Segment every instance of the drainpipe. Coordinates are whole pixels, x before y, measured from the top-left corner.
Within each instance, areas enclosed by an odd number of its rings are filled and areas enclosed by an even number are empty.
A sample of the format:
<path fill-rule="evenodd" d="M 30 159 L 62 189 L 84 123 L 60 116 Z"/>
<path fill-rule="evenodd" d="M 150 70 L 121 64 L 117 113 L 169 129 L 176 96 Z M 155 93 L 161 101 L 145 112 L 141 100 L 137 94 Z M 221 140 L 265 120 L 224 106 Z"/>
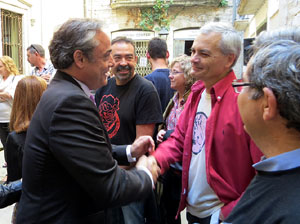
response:
<path fill-rule="evenodd" d="M 234 23 L 236 19 L 237 13 L 237 5 L 236 1 L 238 0 L 233 0 L 233 11 L 232 24 L 234 27 Z"/>
<path fill-rule="evenodd" d="M 86 18 L 87 12 L 86 4 L 86 0 L 83 0 L 83 7 L 84 13 L 83 11 L 84 17 L 85 18 Z"/>

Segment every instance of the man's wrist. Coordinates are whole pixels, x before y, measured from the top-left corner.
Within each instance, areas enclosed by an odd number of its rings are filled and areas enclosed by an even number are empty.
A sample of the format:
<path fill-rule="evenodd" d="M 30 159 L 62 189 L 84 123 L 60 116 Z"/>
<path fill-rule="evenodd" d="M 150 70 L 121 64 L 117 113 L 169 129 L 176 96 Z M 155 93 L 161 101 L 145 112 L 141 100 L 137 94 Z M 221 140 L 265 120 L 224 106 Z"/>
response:
<path fill-rule="evenodd" d="M 148 169 L 147 167 L 143 166 L 136 166 L 137 170 L 141 170 L 145 171 L 150 178 L 151 180 L 153 190 L 155 186 L 154 183 L 153 178 L 151 173 Z"/>
<path fill-rule="evenodd" d="M 127 145 L 126 149 L 126 153 L 128 161 L 129 162 L 136 162 L 136 158 L 131 155 L 131 145 Z"/>

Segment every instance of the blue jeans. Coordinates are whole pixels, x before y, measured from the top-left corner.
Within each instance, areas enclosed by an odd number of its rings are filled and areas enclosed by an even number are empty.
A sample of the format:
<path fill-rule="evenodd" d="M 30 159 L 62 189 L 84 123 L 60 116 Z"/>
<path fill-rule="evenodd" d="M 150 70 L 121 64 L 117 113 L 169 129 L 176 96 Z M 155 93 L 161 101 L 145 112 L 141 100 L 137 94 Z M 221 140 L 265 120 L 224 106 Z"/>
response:
<path fill-rule="evenodd" d="M 16 180 L 18 181 L 11 182 L 8 184 L 2 185 L 1 183 L 0 188 L 0 198 L 4 197 L 10 194 L 11 193 L 13 193 L 17 191 L 21 191 L 22 189 L 22 182 L 20 180 Z"/>
<path fill-rule="evenodd" d="M 134 202 L 122 207 L 123 215 L 125 224 L 145 224 L 144 211 L 144 200 L 143 200 L 139 202 Z"/>

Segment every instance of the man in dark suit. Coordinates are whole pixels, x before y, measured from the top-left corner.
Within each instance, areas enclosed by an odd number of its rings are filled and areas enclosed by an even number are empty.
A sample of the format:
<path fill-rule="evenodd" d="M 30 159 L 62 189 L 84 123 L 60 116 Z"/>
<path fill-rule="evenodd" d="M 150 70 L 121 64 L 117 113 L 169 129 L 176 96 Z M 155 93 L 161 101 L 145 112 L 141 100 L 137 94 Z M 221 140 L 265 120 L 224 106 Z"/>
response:
<path fill-rule="evenodd" d="M 135 169 L 128 171 L 119 168 L 112 155 L 112 148 L 106 131 L 101 121 L 94 103 L 90 98 L 90 90 L 96 89 L 106 84 L 106 73 L 113 64 L 111 56 L 110 41 L 106 34 L 101 31 L 101 25 L 98 21 L 85 19 L 72 19 L 63 24 L 54 35 L 49 47 L 52 63 L 58 70 L 53 80 L 44 94 L 36 110 L 27 133 L 23 163 L 23 191 L 18 210 L 17 223 L 109 223 L 108 208 L 123 205 L 142 198 L 150 193 L 153 184 L 152 177 L 155 182 L 159 172 L 158 166 L 147 171 L 147 161 L 144 156 L 140 158 Z M 153 147 L 153 140 L 146 136 L 135 141 L 132 146 L 133 157 L 138 156 L 138 152 Z M 130 147 L 128 151 L 125 156 L 130 156 Z"/>

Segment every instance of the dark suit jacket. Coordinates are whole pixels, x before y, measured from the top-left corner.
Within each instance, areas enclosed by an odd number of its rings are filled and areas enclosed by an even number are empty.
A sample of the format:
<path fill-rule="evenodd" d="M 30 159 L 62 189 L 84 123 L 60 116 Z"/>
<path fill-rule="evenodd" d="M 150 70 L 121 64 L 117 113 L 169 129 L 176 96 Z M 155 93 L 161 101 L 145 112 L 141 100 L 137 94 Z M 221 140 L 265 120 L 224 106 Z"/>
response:
<path fill-rule="evenodd" d="M 72 77 L 58 70 L 55 76 L 42 98 L 34 114 L 27 132 L 23 161 L 23 190 L 17 214 L 17 223 L 107 223 L 107 215 L 105 211 L 108 207 L 120 206 L 142 198 L 152 191 L 151 181 L 145 172 L 136 170 L 126 171 L 120 168 L 112 156 L 111 147 L 107 133 L 98 114 L 97 109 L 93 103 L 85 94 L 78 84 Z"/>
<path fill-rule="evenodd" d="M 15 131 L 11 131 L 13 132 L 10 132 L 7 138 L 6 146 L 7 154 L 7 183 L 18 180 L 22 178 L 22 161 L 24 148 L 24 144 L 26 136 L 26 132 L 24 132 L 16 133 Z M 19 189 L 20 190 L 14 191 L 2 197 L 0 197 L 0 208 L 3 208 L 14 203 L 18 202 L 21 196 L 21 190 Z"/>

